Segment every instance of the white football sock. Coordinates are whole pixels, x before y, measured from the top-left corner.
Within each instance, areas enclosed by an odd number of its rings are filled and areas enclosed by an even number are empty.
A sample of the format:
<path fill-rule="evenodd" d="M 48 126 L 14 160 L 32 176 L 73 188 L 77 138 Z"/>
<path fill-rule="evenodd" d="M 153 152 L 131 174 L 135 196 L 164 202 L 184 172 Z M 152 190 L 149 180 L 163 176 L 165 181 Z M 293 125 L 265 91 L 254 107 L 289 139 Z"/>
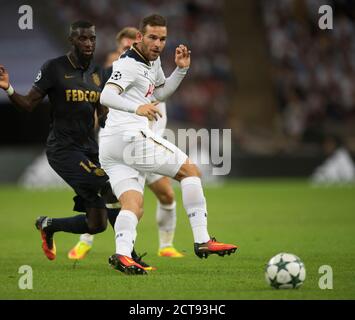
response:
<path fill-rule="evenodd" d="M 94 236 L 90 234 L 86 233 L 84 235 L 83 233 L 80 237 L 80 241 L 84 242 L 89 245 L 92 246 L 93 244 Z"/>
<path fill-rule="evenodd" d="M 160 248 L 171 247 L 173 246 L 173 241 L 175 232 L 176 222 L 176 204 L 175 200 L 172 204 L 166 205 L 162 204 L 158 201 L 156 214 L 156 218 L 159 228 L 159 236 Z"/>
<path fill-rule="evenodd" d="M 136 216 L 132 211 L 126 210 L 121 210 L 116 220 L 115 225 L 116 252 L 115 253 L 126 256 L 131 257 L 131 253 L 133 249 L 134 243 L 137 235 L 136 231 L 136 227 L 138 223 L 138 220 Z"/>
<path fill-rule="evenodd" d="M 192 229 L 195 243 L 204 243 L 209 241 L 210 237 L 207 230 L 207 214 L 206 201 L 203 192 L 201 181 L 200 177 L 187 177 L 181 181 L 182 196 L 183 202 L 184 207 L 188 215 Z"/>

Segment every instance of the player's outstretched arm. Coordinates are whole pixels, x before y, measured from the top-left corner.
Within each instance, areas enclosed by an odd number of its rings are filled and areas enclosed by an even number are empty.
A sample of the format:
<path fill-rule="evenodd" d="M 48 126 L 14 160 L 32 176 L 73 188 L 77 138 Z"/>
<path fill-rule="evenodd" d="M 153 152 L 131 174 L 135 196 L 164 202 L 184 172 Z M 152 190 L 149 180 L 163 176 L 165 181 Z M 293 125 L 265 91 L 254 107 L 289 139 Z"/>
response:
<path fill-rule="evenodd" d="M 139 105 L 121 96 L 122 91 L 120 89 L 117 85 L 111 83 L 107 83 L 104 88 L 100 96 L 100 103 L 105 106 L 113 109 L 138 114 L 138 115 L 147 117 L 150 120 L 158 120 L 157 116 L 163 117 L 156 106 L 160 102 L 158 101 L 148 104 L 143 105 Z"/>
<path fill-rule="evenodd" d="M 176 48 L 175 57 L 175 62 L 177 67 L 170 76 L 166 79 L 164 83 L 156 88 L 154 92 L 154 96 L 161 101 L 165 101 L 168 97 L 174 93 L 186 75 L 191 63 L 191 53 L 186 46 L 182 45 Z M 162 75 L 163 73 L 162 69 L 161 71 Z"/>
<path fill-rule="evenodd" d="M 31 112 L 44 98 L 43 94 L 34 88 L 32 88 L 26 96 L 21 95 L 15 92 L 10 83 L 9 79 L 9 75 L 7 71 L 4 66 L 0 65 L 0 88 L 6 91 L 12 103 L 19 108 Z"/>

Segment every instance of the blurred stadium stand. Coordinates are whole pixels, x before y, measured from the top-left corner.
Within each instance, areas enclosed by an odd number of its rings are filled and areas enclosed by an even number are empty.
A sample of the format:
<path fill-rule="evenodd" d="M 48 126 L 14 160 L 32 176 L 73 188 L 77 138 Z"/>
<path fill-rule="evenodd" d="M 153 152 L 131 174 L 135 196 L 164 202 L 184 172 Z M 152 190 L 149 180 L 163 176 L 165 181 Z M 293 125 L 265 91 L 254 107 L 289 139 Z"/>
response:
<path fill-rule="evenodd" d="M 295 148 L 301 143 L 317 143 L 324 137 L 324 133 L 332 132 L 344 136 L 348 135 L 354 137 L 355 119 L 355 2 L 346 0 L 326 1 L 322 0 L 292 1 L 272 1 L 261 1 L 261 5 L 272 65 L 272 75 L 276 91 L 281 127 L 289 142 L 288 147 Z M 318 10 L 320 6 L 326 4 L 331 5 L 334 12 L 334 31 L 323 31 L 318 26 L 319 15 Z M 349 143 L 355 143 L 349 139 Z"/>
<path fill-rule="evenodd" d="M 62 45 L 56 35 L 54 38 L 49 29 L 43 24 L 45 10 L 34 10 L 34 30 L 20 30 L 18 26 L 18 20 L 20 16 L 18 12 L 19 7 L 24 4 L 23 1 L 8 1 L 1 1 L 1 15 L 0 23 L 1 41 L 1 63 L 7 67 L 10 73 L 12 83 L 16 84 L 16 89 L 20 92 L 27 92 L 31 85 L 41 65 L 51 57 L 55 57 L 63 53 Z M 0 94 L 1 103 L 7 102 L 6 95 Z M 4 2 L 6 2 L 6 6 L 2 4 Z"/>
<path fill-rule="evenodd" d="M 173 52 L 176 45 L 186 42 L 192 50 L 193 58 L 191 71 L 179 90 L 168 102 L 169 128 L 232 128 L 233 146 L 232 176 L 244 177 L 257 176 L 308 176 L 324 159 L 321 141 L 325 135 L 331 133 L 341 136 L 350 150 L 355 153 L 355 20 L 355 2 L 346 0 L 329 1 L 309 0 L 252 0 L 248 1 L 218 0 L 152 0 L 148 1 L 78 0 L 28 1 L 34 12 L 34 30 L 21 31 L 18 27 L 18 9 L 22 1 L 2 1 L 0 62 L 9 70 L 12 84 L 21 93 L 27 92 L 41 65 L 48 59 L 65 53 L 68 49 L 66 38 L 69 24 L 78 19 L 90 20 L 96 25 L 98 36 L 96 58 L 99 63 L 103 62 L 107 53 L 115 49 L 114 39 L 117 31 L 126 26 L 136 26 L 143 16 L 156 12 L 167 16 L 169 24 L 169 39 L 162 61 L 167 75 L 174 69 Z M 45 103 L 32 114 L 17 112 L 8 102 L 5 94 L 0 92 L 0 116 L 3 121 L 0 127 L 0 164 L 4 163 L 4 149 L 9 160 L 9 151 L 13 150 L 14 160 L 18 159 L 16 150 L 23 152 L 23 147 L 38 152 L 43 148 L 48 130 L 48 112 L 49 106 Z M 318 29 L 318 9 L 321 4 L 329 4 L 335 9 L 334 31 Z M 0 181 L 10 181 L 9 175 L 5 178 L 0 172 Z M 35 152 L 30 152 L 27 161 L 33 158 Z"/>

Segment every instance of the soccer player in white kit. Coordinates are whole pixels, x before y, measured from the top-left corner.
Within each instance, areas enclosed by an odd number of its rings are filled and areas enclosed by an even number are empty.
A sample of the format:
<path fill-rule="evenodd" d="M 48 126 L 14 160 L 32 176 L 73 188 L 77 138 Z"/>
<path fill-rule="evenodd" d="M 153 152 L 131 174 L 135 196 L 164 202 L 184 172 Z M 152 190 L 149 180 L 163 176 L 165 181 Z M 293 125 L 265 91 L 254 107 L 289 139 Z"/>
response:
<path fill-rule="evenodd" d="M 173 243 L 176 225 L 176 205 L 174 193 L 171 183 L 170 178 L 152 173 L 146 176 L 146 182 L 149 187 L 156 196 L 158 200 L 156 212 L 156 219 L 159 230 L 159 246 L 158 255 L 163 257 L 182 258 L 183 254 L 176 250 Z M 136 40 L 138 29 L 131 27 L 125 27 L 116 35 L 117 47 L 116 51 L 108 55 L 105 64 L 107 68 L 111 67 L 113 62 L 119 58 L 122 53 L 129 49 Z M 92 248 L 94 239 L 94 235 L 86 234 L 82 234 L 78 242 L 68 253 L 68 258 L 75 260 L 83 259 Z M 165 102 L 159 104 L 159 110 L 162 115 L 158 120 L 151 123 L 151 129 L 157 134 L 162 136 L 166 127 L 167 121 L 166 106 Z M 155 269 L 146 265 L 140 258 L 140 263 L 144 264 L 145 270 Z"/>
<path fill-rule="evenodd" d="M 116 244 L 116 253 L 109 258 L 109 262 L 114 269 L 130 274 L 147 274 L 143 267 L 131 259 L 131 252 L 137 235 L 136 227 L 143 214 L 143 192 L 146 173 L 154 173 L 173 178 L 181 183 L 183 203 L 191 224 L 194 240 L 194 250 L 196 255 L 202 258 L 214 253 L 223 256 L 237 251 L 237 246 L 218 242 L 215 238 L 211 238 L 207 229 L 207 209 L 198 167 L 188 159 L 187 155 L 174 145 L 153 132 L 149 127 L 149 121 L 155 120 L 161 115 L 157 107 L 160 101 L 164 101 L 175 91 L 185 76 L 190 66 L 190 52 L 184 44 L 176 48 L 175 56 L 176 70 L 166 79 L 162 69 L 159 57 L 166 44 L 167 34 L 167 26 L 165 18 L 159 15 L 152 15 L 143 19 L 140 25 L 140 31 L 137 38 L 138 43 L 133 45 L 131 49 L 125 52 L 113 65 L 113 71 L 101 94 L 100 103 L 110 108 L 105 127 L 100 133 L 100 163 L 110 178 L 110 182 L 114 193 L 121 203 L 121 211 L 115 222 Z M 151 98 L 153 94 L 159 101 L 151 102 Z"/>

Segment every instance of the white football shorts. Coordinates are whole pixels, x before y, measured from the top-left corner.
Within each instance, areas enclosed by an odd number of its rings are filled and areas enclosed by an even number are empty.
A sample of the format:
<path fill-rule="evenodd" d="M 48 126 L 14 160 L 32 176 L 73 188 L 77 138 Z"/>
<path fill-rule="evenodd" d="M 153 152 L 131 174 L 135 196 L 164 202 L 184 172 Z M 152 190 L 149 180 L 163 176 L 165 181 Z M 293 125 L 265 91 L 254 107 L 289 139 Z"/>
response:
<path fill-rule="evenodd" d="M 173 144 L 158 135 L 154 134 L 151 130 L 146 130 L 140 132 L 137 136 L 133 137 L 122 134 L 118 134 L 100 137 L 99 154 L 100 164 L 110 178 L 110 182 L 115 195 L 119 199 L 123 193 L 130 190 L 134 190 L 143 193 L 146 176 L 148 174 L 157 174 L 161 176 L 175 177 L 181 166 L 185 163 L 188 158 L 186 154 Z"/>

